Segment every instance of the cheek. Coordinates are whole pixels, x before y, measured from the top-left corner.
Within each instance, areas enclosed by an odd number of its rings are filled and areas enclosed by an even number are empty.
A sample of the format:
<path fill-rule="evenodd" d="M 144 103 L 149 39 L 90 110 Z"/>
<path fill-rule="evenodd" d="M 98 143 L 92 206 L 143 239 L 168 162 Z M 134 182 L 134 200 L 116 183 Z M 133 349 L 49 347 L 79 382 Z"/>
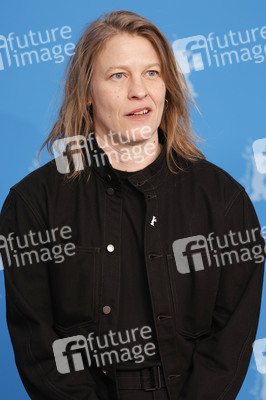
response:
<path fill-rule="evenodd" d="M 95 105 L 98 112 L 98 115 L 105 116 L 110 113 L 111 109 L 111 103 L 108 99 L 104 92 L 101 93 L 99 92 L 97 97 L 95 99 Z"/>
<path fill-rule="evenodd" d="M 118 109 L 121 105 L 122 101 L 122 97 L 117 93 L 113 90 L 103 89 L 98 91 L 98 95 L 97 96 L 98 100 L 98 104 L 102 107 L 107 111 L 109 110 L 113 112 Z"/>
<path fill-rule="evenodd" d="M 165 104 L 165 100 L 166 90 L 165 92 L 164 88 L 160 88 L 162 89 L 158 91 L 157 96 L 157 100 L 160 108 L 164 108 Z"/>
<path fill-rule="evenodd" d="M 166 92 L 166 87 L 164 83 L 162 83 L 161 87 L 161 91 L 163 98 L 165 98 Z"/>
<path fill-rule="evenodd" d="M 164 104 L 166 92 L 166 88 L 164 84 L 163 83 L 159 83 L 155 89 L 154 87 L 154 94 L 158 103 L 161 105 L 162 104 Z"/>

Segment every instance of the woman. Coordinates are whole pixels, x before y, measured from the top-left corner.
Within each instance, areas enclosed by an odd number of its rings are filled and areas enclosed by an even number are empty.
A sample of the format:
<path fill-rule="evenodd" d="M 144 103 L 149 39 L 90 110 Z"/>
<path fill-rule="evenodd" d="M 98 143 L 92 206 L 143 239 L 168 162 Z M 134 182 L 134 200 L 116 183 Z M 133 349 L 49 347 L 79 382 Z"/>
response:
<path fill-rule="evenodd" d="M 191 127 L 188 110 L 189 92 L 166 38 L 150 21 L 130 11 L 112 12 L 90 24 L 78 43 L 68 71 L 63 102 L 58 120 L 45 143 L 51 152 L 52 146 L 58 157 L 32 173 L 12 187 L 3 207 L 0 222 L 6 286 L 8 324 L 20 376 L 31 399 L 103 399 L 179 399 L 194 400 L 235 399 L 247 370 L 258 323 L 263 276 L 264 257 L 253 257 L 252 246 L 263 246 L 259 223 L 253 207 L 243 187 L 223 170 L 207 161 L 196 145 L 197 138 Z"/>

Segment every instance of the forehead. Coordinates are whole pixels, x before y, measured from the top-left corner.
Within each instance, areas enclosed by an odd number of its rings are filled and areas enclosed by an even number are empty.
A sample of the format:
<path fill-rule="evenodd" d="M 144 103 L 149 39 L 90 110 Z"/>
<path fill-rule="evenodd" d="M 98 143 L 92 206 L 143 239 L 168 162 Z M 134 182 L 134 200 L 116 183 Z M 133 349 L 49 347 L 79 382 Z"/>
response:
<path fill-rule="evenodd" d="M 156 51 L 150 41 L 142 36 L 125 33 L 121 33 L 116 35 L 109 39 L 101 51 L 98 55 L 96 59 L 96 66 L 103 68 L 107 68 L 114 63 L 118 65 L 123 63 L 124 64 L 146 64 L 157 63 L 161 64 L 161 61 Z"/>

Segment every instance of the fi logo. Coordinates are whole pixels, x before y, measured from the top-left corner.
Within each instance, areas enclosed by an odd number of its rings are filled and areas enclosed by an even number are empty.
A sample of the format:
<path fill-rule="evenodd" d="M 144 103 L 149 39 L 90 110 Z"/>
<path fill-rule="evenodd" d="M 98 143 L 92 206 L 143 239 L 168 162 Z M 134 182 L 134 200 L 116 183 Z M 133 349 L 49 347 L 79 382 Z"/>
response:
<path fill-rule="evenodd" d="M 264 374 L 266 374 L 266 339 L 257 339 L 253 344 L 253 351 L 257 369 L 259 373 Z"/>
<path fill-rule="evenodd" d="M 253 142 L 252 146 L 253 148 L 254 156 L 257 169 L 259 173 L 264 174 L 266 173 L 266 138 L 262 138 L 264 139 L 259 139 Z"/>
<path fill-rule="evenodd" d="M 53 346 L 53 350 L 55 358 L 57 369 L 59 373 L 64 374 L 68 373 L 72 371 L 77 371 L 84 370 L 86 365 L 90 366 L 91 362 L 90 355 L 87 342 L 85 337 L 81 335 L 77 335 L 69 338 L 64 338 L 54 341 Z"/>
<path fill-rule="evenodd" d="M 9 51 L 6 37 L 2 35 L 0 35 L 0 49 L 3 49 L 4 50 L 9 67 L 11 64 L 11 59 Z M 0 51 L 0 70 L 4 70 L 4 66 L 3 51 L 1 50 Z"/>
<path fill-rule="evenodd" d="M 55 156 L 55 160 L 58 172 L 62 174 L 69 173 L 70 171 L 70 166 L 69 157 L 72 162 L 74 166 L 74 170 L 77 171 L 84 170 L 85 167 L 82 156 L 82 150 L 84 150 L 87 161 L 89 166 L 91 165 L 91 159 L 88 147 L 86 138 L 80 134 L 76 136 L 68 137 L 61 139 L 56 140 L 53 144 L 53 151 Z"/>
<path fill-rule="evenodd" d="M 191 269 L 195 271 L 199 271 L 211 266 L 211 259 L 208 247 L 206 238 L 201 235 L 198 235 L 186 238 L 180 239 L 173 242 L 173 250 L 177 269 L 179 273 L 184 274 L 191 272 Z"/>
<path fill-rule="evenodd" d="M 11 266 L 11 257 L 8 244 L 7 242 L 8 240 L 10 244 L 10 239 L 13 233 L 10 233 L 7 240 L 3 235 L 0 235 L 0 270 L 3 270 L 4 268 L 4 264 L 3 257 L 1 253 L 1 252 L 3 248 L 5 252 L 6 262 L 7 262 L 6 265 Z"/>
<path fill-rule="evenodd" d="M 194 36 L 176 40 L 173 42 L 172 46 L 175 57 L 181 69 L 184 74 L 190 73 L 192 70 L 196 71 L 203 70 L 206 63 L 209 67 L 211 64 L 211 59 L 206 38 L 201 35 Z"/>

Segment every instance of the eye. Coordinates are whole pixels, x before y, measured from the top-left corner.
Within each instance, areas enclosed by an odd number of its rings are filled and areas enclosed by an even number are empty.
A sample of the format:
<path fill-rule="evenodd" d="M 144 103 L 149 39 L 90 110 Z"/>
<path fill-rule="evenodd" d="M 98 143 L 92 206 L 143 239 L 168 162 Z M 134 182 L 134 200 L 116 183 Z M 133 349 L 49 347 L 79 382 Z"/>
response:
<path fill-rule="evenodd" d="M 155 77 L 160 73 L 158 71 L 154 70 L 149 70 L 151 71 L 147 71 L 147 74 L 151 77 Z"/>
<path fill-rule="evenodd" d="M 111 78 L 118 79 L 116 80 L 121 80 L 123 78 L 124 74 L 122 73 L 116 73 L 112 75 Z"/>

